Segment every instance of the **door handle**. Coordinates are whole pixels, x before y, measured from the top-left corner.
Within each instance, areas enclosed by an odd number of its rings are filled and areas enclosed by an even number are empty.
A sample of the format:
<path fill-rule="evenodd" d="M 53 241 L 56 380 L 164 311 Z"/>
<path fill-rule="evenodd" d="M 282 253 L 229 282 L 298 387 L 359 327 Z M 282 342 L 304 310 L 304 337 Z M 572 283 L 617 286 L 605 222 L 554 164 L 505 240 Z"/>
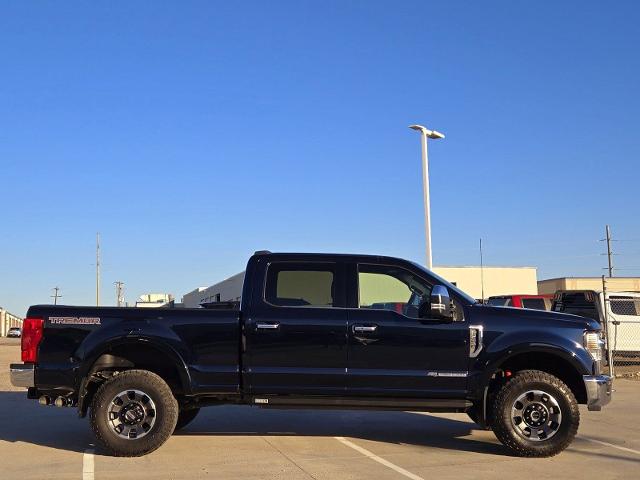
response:
<path fill-rule="evenodd" d="M 353 327 L 353 331 L 359 333 L 371 333 L 376 331 L 378 327 L 377 325 L 354 325 Z"/>
<path fill-rule="evenodd" d="M 275 330 L 279 329 L 280 325 L 278 322 L 274 322 L 276 323 L 256 323 L 256 329 L 259 330 Z"/>

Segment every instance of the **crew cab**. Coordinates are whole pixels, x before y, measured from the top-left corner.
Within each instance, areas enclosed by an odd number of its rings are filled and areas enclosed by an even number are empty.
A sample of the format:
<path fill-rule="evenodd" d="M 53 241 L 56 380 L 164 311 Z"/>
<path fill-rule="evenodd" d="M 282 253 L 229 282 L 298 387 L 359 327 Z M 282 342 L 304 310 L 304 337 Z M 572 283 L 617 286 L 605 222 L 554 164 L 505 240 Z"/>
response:
<path fill-rule="evenodd" d="M 256 252 L 248 262 L 239 308 L 156 309 L 38 305 L 29 308 L 22 333 L 22 363 L 10 365 L 12 384 L 28 388 L 27 397 L 48 405 L 76 407 L 80 417 L 88 416 L 97 440 L 108 452 L 120 456 L 139 456 L 159 448 L 173 432 L 193 420 L 202 406 L 245 403 L 263 408 L 395 409 L 417 411 L 466 413 L 483 428 L 490 428 L 512 453 L 523 456 L 551 456 L 568 447 L 579 427 L 579 404 L 586 404 L 589 410 L 598 411 L 611 400 L 611 378 L 600 372 L 605 358 L 605 344 L 598 321 L 568 314 L 482 305 L 450 283 L 416 263 L 385 256 Z"/>

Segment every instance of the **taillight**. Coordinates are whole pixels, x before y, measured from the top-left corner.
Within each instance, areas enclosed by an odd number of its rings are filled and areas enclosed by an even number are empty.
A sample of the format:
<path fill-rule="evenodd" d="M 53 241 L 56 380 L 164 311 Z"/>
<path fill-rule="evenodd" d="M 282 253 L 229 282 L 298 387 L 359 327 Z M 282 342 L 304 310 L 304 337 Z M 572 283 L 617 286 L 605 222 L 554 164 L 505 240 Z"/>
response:
<path fill-rule="evenodd" d="M 44 320 L 40 318 L 25 318 L 22 327 L 21 348 L 21 358 L 24 363 L 37 363 L 37 350 L 43 335 L 43 328 Z"/>

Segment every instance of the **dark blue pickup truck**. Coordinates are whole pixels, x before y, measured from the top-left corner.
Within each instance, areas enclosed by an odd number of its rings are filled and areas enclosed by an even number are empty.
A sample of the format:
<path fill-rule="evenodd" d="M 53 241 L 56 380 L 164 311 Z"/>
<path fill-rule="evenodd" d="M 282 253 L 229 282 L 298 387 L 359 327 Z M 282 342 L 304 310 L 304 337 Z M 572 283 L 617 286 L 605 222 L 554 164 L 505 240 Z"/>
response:
<path fill-rule="evenodd" d="M 264 408 L 395 409 L 417 411 L 466 413 L 483 428 L 490 428 L 513 454 L 525 456 L 551 456 L 568 447 L 579 427 L 579 404 L 586 404 L 589 410 L 599 410 L 611 399 L 611 378 L 600 372 L 607 352 L 600 324 L 590 319 L 558 313 L 483 305 L 423 267 L 401 259 L 379 256 L 256 252 L 248 262 L 240 308 L 215 309 L 79 307 L 42 305 L 30 307 L 23 325 L 22 363 L 10 365 L 12 384 L 28 388 L 27 396 L 45 405 L 77 407 L 80 417 L 88 416 L 99 443 L 116 456 L 137 456 L 156 450 L 176 430 L 192 421 L 202 406 L 246 403 Z"/>

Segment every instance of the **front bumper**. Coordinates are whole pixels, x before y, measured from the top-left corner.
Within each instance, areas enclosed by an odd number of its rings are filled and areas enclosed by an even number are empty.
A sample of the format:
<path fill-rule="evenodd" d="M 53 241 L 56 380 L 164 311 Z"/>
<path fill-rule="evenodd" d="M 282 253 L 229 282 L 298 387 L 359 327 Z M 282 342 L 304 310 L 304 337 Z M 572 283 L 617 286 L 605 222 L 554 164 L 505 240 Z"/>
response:
<path fill-rule="evenodd" d="M 24 387 L 29 388 L 35 386 L 35 366 L 31 364 L 10 364 L 10 380 L 12 385 L 16 387 Z"/>
<path fill-rule="evenodd" d="M 599 375 L 595 376 L 585 375 L 583 377 L 587 395 L 587 406 L 589 411 L 599 411 L 610 402 L 612 395 L 612 377 L 605 375 Z"/>

